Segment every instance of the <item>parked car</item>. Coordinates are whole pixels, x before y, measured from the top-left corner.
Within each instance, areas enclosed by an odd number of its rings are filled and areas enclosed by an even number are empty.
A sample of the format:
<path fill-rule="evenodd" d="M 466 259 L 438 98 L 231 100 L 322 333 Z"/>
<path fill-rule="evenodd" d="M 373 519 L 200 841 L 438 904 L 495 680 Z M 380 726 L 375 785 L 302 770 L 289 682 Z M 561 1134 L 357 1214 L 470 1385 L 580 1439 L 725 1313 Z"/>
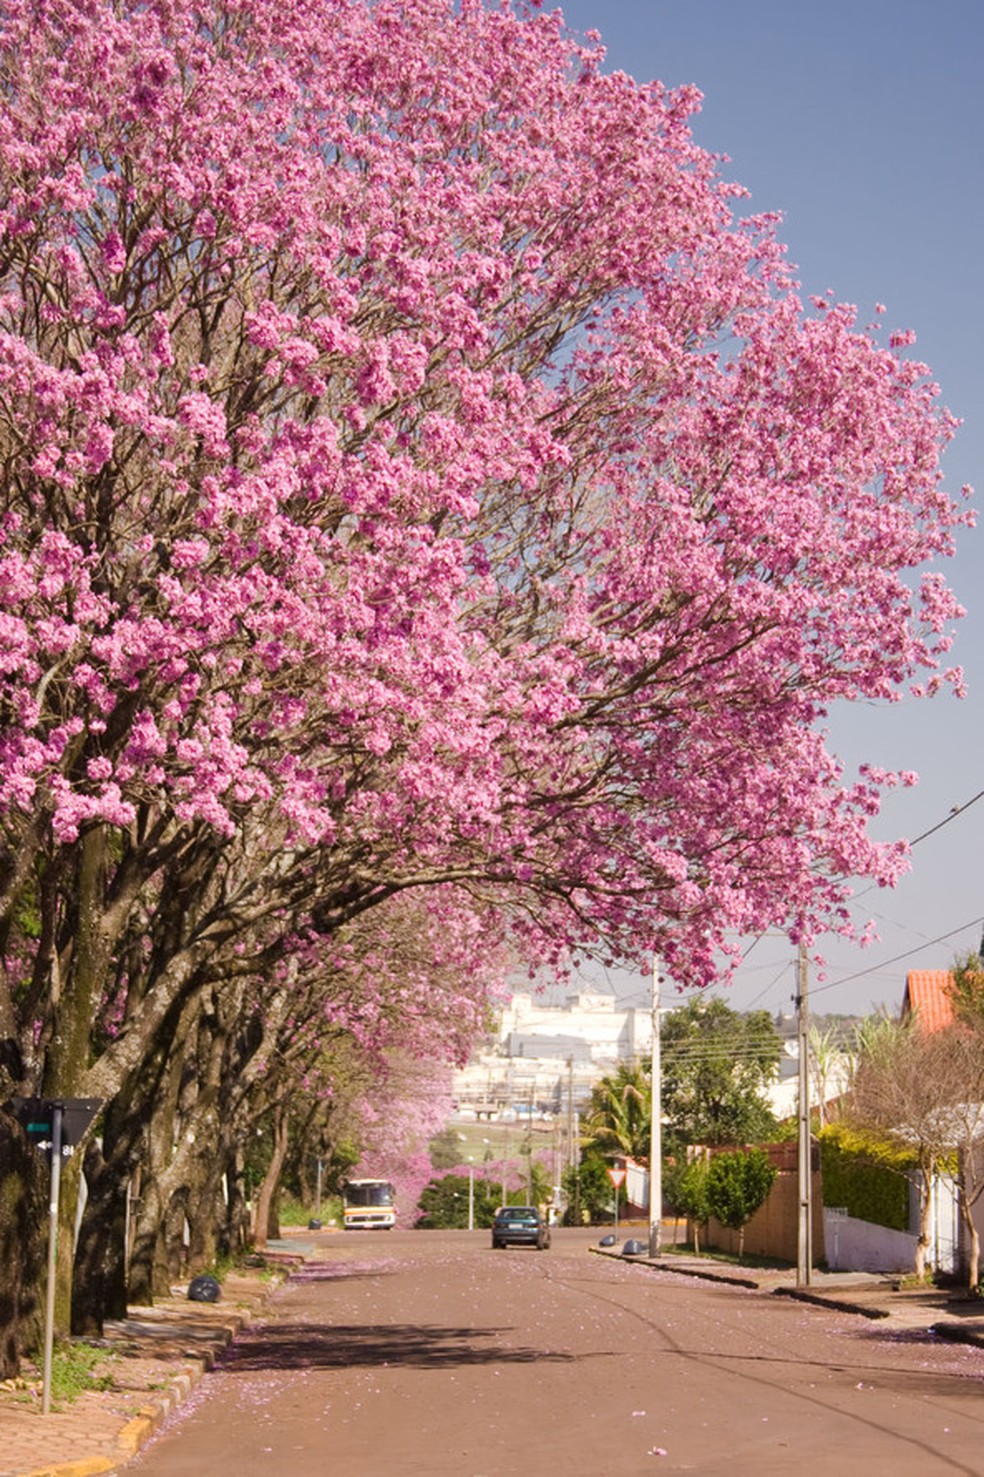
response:
<path fill-rule="evenodd" d="M 550 1247 L 550 1230 L 547 1220 L 535 1206 L 510 1206 L 500 1208 L 496 1213 L 492 1228 L 492 1247 L 498 1249 L 513 1245 L 524 1245 L 533 1246 L 540 1251 Z"/>

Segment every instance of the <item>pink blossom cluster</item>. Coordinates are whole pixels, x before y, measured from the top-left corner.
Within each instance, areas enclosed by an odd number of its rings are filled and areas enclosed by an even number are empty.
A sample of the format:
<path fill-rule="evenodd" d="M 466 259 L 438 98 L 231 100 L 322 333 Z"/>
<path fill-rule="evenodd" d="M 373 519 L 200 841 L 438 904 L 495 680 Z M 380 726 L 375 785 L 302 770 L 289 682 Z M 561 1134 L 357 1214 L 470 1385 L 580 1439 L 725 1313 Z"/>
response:
<path fill-rule="evenodd" d="M 372 1045 L 402 1023 L 414 1042 L 432 1026 L 456 1058 L 479 1026 L 494 970 L 482 962 L 507 944 L 534 967 L 596 943 L 635 961 L 658 949 L 678 981 L 706 983 L 736 934 L 776 925 L 808 938 L 847 926 L 848 875 L 891 883 L 905 864 L 905 844 L 877 845 L 867 831 L 891 774 L 844 775 L 822 732 L 829 705 L 961 684 L 947 657 L 958 607 L 934 565 L 970 513 L 943 488 L 939 458 L 955 427 L 905 333 L 884 344 L 828 296 L 803 307 L 770 218 L 736 219 L 737 196 L 687 127 L 700 95 L 604 73 L 600 48 L 569 35 L 559 12 L 443 0 L 319 0 L 291 9 L 267 0 L 81 0 L 69 7 L 10 0 L 0 16 L 6 83 L 0 101 L 0 711 L 0 796 L 5 924 L 44 891 L 47 939 L 72 926 L 73 859 L 94 827 L 110 833 L 105 870 L 106 1001 L 120 1042 L 158 1016 L 120 1005 L 139 964 L 166 1006 L 207 955 L 217 978 L 296 957 L 305 981 L 325 977 L 324 1021 Z M 418 954 L 408 950 L 392 899 L 429 892 Z"/>

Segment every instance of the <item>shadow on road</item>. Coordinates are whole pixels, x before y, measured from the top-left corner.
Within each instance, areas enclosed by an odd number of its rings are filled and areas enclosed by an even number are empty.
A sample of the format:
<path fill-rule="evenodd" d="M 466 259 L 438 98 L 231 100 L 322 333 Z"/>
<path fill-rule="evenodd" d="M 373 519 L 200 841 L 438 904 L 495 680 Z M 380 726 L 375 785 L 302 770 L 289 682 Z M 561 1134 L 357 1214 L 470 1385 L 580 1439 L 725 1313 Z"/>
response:
<path fill-rule="evenodd" d="M 487 1342 L 507 1330 L 411 1325 L 338 1325 L 276 1324 L 240 1335 L 222 1354 L 217 1366 L 227 1373 L 248 1373 L 261 1370 L 396 1365 L 440 1369 L 458 1366 L 476 1366 L 544 1361 L 556 1363 L 574 1362 L 574 1355 L 533 1348 L 506 1348 Z"/>

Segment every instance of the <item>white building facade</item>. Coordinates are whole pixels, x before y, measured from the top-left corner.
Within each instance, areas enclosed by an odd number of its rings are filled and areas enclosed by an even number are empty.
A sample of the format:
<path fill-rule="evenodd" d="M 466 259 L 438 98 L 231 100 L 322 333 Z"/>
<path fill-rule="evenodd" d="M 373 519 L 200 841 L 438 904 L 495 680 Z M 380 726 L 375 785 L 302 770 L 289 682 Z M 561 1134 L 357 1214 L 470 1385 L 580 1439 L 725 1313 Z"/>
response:
<path fill-rule="evenodd" d="M 492 1118 L 538 1116 L 577 1109 L 586 1101 L 595 1083 L 622 1062 L 648 1059 L 652 1046 L 652 1017 L 649 1009 L 620 1006 L 613 996 L 584 992 L 570 995 L 561 1005 L 545 1005 L 533 994 L 519 992 L 503 1010 L 496 1035 L 454 1077 L 453 1094 L 459 1115 Z"/>

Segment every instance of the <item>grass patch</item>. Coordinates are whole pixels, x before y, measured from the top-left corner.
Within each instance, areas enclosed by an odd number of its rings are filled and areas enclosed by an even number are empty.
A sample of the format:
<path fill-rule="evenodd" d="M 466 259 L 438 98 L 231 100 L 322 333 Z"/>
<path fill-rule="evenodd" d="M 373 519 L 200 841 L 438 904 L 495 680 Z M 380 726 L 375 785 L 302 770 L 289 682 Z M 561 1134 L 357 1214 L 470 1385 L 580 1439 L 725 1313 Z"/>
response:
<path fill-rule="evenodd" d="M 740 1259 L 736 1253 L 730 1253 L 718 1248 L 702 1249 L 695 1253 L 692 1243 L 664 1244 L 662 1248 L 664 1252 L 685 1257 L 693 1257 L 699 1261 L 721 1263 L 750 1270 L 775 1269 L 784 1270 L 795 1265 L 777 1257 L 766 1257 L 751 1253 L 747 1253 Z"/>
<path fill-rule="evenodd" d="M 298 1198 L 288 1192 L 281 1194 L 278 1211 L 278 1215 L 281 1226 L 298 1227 L 307 1227 L 310 1220 L 317 1215 L 313 1207 L 304 1205 Z M 333 1222 L 340 1225 L 342 1220 L 342 1203 L 339 1196 L 324 1196 L 318 1217 L 326 1227 Z"/>
<path fill-rule="evenodd" d="M 70 1342 L 57 1345 L 52 1351 L 51 1382 L 51 1395 L 53 1402 L 72 1403 L 87 1391 L 111 1389 L 114 1383 L 113 1372 L 105 1367 L 116 1357 L 111 1351 L 82 1342 Z"/>

